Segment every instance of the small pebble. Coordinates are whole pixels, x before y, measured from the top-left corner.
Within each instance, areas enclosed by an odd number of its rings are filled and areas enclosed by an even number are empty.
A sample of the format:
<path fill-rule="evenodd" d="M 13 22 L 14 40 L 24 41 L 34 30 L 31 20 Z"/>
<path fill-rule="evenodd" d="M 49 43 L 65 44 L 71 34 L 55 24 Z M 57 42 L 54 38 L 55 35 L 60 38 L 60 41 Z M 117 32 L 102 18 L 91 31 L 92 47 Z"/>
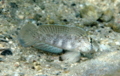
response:
<path fill-rule="evenodd" d="M 20 65 L 19 61 L 18 63 L 17 61 L 14 65 L 15 67 L 19 67 Z"/>
<path fill-rule="evenodd" d="M 18 8 L 18 5 L 16 3 L 12 2 L 11 1 L 10 6 L 13 8 Z"/>
<path fill-rule="evenodd" d="M 71 6 L 76 6 L 76 4 L 74 3 L 72 3 Z"/>
<path fill-rule="evenodd" d="M 38 62 L 34 62 L 34 68 L 32 69 L 36 68 L 34 69 L 38 71 L 42 69 L 40 63 Z"/>
<path fill-rule="evenodd" d="M 57 76 L 61 74 L 61 72 L 59 72 L 55 74 L 57 75 Z"/>
<path fill-rule="evenodd" d="M 67 19 L 63 19 L 64 22 L 67 22 Z"/>
<path fill-rule="evenodd" d="M 23 73 L 19 73 L 20 76 L 25 76 L 25 74 Z"/>
<path fill-rule="evenodd" d="M 33 0 L 33 2 L 36 2 L 36 0 Z"/>
<path fill-rule="evenodd" d="M 6 42 L 7 44 L 8 41 L 4 39 L 0 39 L 0 42 Z"/>
<path fill-rule="evenodd" d="M 13 54 L 10 49 L 7 49 L 5 50 L 0 54 L 5 56 L 8 55 L 13 55 Z"/>
<path fill-rule="evenodd" d="M 37 76 L 49 76 L 47 75 L 34 75 Z"/>
<path fill-rule="evenodd" d="M 37 26 L 42 25 L 42 23 L 37 23 Z"/>
<path fill-rule="evenodd" d="M 0 62 L 3 62 L 3 58 L 0 58 Z"/>

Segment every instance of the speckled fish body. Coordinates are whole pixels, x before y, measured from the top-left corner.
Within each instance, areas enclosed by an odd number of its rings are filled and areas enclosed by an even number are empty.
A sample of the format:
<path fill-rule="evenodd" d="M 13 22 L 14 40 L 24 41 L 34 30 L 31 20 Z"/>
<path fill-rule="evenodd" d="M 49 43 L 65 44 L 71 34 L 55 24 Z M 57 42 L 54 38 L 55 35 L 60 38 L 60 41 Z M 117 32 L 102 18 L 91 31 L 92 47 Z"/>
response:
<path fill-rule="evenodd" d="M 36 48 L 41 49 L 41 50 L 50 52 L 54 53 L 58 53 L 62 52 L 62 49 L 71 51 L 84 52 L 90 52 L 91 50 L 91 44 L 88 39 L 86 34 L 85 31 L 80 28 L 74 27 L 63 26 L 53 25 L 42 25 L 37 27 L 37 26 L 30 24 L 29 25 L 25 25 L 21 30 L 19 33 L 19 39 L 20 43 L 24 46 L 32 46 Z"/>

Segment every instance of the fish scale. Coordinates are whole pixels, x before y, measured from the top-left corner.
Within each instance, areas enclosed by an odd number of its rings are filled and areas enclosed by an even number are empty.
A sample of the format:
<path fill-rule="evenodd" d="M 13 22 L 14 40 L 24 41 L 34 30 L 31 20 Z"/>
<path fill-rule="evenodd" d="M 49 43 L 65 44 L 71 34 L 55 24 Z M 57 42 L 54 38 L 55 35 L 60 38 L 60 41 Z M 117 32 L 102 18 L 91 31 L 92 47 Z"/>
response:
<path fill-rule="evenodd" d="M 44 38 L 40 37 L 40 41 L 54 46 L 57 47 L 67 50 L 72 50 L 76 47 L 73 47 L 73 44 L 74 44 L 78 41 L 73 39 L 75 37 L 64 35 L 47 35 L 49 36 L 45 35 L 46 38 Z M 75 42 L 73 42 L 73 41 L 74 41 Z"/>

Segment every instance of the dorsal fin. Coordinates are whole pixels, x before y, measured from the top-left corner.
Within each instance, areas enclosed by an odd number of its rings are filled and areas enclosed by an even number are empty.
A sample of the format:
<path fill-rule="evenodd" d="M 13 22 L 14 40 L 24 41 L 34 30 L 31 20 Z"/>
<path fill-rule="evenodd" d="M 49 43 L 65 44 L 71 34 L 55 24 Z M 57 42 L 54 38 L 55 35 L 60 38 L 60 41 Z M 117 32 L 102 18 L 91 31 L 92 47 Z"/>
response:
<path fill-rule="evenodd" d="M 38 27 L 39 33 L 44 34 L 69 34 L 67 35 L 71 34 L 69 35 L 82 36 L 86 36 L 86 32 L 81 28 L 73 27 L 64 26 L 52 25 L 42 25 Z"/>

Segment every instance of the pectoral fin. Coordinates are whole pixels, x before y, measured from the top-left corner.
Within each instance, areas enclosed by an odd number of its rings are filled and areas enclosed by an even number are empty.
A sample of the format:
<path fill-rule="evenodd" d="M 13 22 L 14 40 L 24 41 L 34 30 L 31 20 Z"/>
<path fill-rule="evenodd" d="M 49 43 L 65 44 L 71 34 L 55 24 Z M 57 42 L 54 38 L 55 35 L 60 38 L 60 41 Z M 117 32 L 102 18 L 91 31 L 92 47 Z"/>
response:
<path fill-rule="evenodd" d="M 39 42 L 41 43 L 36 43 L 33 47 L 37 48 L 41 50 L 53 53 L 61 53 L 63 50 L 59 48 L 55 47 L 45 43 Z"/>

